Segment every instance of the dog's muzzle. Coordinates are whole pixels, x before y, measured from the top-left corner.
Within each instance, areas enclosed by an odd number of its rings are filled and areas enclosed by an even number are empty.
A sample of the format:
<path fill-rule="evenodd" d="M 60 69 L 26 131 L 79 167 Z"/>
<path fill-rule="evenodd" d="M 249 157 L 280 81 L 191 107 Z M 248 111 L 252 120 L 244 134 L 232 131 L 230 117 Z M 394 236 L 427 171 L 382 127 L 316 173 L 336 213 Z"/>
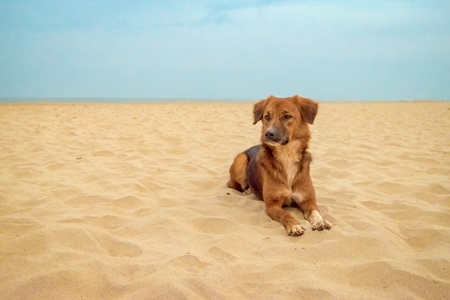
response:
<path fill-rule="evenodd" d="M 270 129 L 265 132 L 265 143 L 270 144 L 276 144 L 285 145 L 289 142 L 289 138 L 285 137 L 278 132 Z"/>

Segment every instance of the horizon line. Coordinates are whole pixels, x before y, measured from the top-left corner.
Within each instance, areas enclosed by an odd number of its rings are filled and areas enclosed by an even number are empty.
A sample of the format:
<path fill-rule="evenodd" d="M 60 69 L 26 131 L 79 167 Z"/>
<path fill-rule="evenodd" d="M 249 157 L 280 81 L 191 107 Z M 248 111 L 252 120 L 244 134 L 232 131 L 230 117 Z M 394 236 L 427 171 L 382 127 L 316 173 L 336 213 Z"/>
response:
<path fill-rule="evenodd" d="M 223 102 L 221 101 L 230 102 L 245 102 L 261 100 L 266 98 L 201 98 L 179 97 L 165 98 L 167 97 L 0 97 L 0 102 L 20 102 L 24 103 L 33 102 L 44 102 L 48 103 L 63 102 L 105 102 L 103 103 L 112 102 L 156 102 L 160 101 L 175 102 L 199 102 L 212 101 Z M 316 101 L 323 102 L 445 102 L 450 100 L 450 99 L 428 99 L 424 98 L 408 99 L 324 99 L 310 98 Z"/>

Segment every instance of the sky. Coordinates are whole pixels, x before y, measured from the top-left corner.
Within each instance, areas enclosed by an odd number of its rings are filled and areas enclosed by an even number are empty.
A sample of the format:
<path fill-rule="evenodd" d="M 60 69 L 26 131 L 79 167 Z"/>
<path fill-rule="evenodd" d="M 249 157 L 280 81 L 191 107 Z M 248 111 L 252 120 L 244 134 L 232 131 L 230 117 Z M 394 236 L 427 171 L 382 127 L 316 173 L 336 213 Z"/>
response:
<path fill-rule="evenodd" d="M 185 1 L 177 0 L 149 1 L 81 0 L 45 1 L 0 0 L 0 98 L 101 98 L 214 99 L 248 100 L 265 98 L 269 95 L 284 97 L 296 94 L 319 100 L 450 100 L 450 0 L 406 1 L 390 0 L 362 1 L 300 0 L 296 1 L 270 0 L 207 0 Z"/>

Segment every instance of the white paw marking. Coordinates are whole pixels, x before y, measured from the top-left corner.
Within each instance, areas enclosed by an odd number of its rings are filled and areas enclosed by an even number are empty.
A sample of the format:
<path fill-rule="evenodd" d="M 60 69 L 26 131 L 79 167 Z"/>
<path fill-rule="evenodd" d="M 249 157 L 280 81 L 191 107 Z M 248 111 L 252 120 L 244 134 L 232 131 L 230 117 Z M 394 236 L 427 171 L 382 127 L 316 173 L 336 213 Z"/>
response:
<path fill-rule="evenodd" d="M 288 235 L 291 236 L 301 236 L 304 232 L 305 230 L 298 224 L 293 226 L 288 229 Z"/>
<path fill-rule="evenodd" d="M 321 231 L 325 229 L 329 230 L 332 226 L 329 222 L 324 220 L 318 211 L 314 210 L 313 210 L 309 219 L 309 220 L 312 225 L 312 230 L 316 230 Z"/>

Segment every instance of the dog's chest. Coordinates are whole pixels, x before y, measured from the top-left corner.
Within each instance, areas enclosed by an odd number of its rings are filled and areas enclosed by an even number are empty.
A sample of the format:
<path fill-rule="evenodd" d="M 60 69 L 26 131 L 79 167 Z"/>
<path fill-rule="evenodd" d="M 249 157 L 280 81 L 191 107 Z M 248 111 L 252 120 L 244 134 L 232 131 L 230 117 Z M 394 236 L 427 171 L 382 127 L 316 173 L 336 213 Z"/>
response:
<path fill-rule="evenodd" d="M 287 178 L 287 183 L 289 187 L 291 187 L 293 183 L 294 179 L 297 174 L 299 170 L 299 163 L 300 159 L 298 157 L 297 153 L 292 151 L 284 151 L 279 153 L 277 159 L 283 166 L 283 170 L 284 168 Z"/>

